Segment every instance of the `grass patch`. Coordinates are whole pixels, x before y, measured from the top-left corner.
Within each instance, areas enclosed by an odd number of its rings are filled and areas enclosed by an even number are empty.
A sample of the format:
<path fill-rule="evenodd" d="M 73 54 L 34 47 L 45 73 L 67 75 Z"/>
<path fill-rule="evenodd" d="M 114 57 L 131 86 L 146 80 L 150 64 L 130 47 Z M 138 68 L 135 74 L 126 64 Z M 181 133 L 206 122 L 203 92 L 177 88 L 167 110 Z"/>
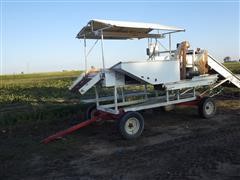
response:
<path fill-rule="evenodd" d="M 31 74 L 15 75 L 9 75 L 1 76 L 0 79 L 1 86 L 0 87 L 0 126 L 12 126 L 19 123 L 36 122 L 53 119 L 60 118 L 66 118 L 75 114 L 78 114 L 81 109 L 81 105 L 79 104 L 80 94 L 75 94 L 70 92 L 68 88 L 76 77 L 82 72 L 79 71 L 68 71 L 64 72 L 42 73 Z"/>
<path fill-rule="evenodd" d="M 52 72 L 40 73 L 24 74 L 5 75 L 0 76 L 0 79 L 3 80 L 17 80 L 22 79 L 20 80 L 25 79 L 39 79 L 48 78 L 46 79 L 52 78 L 56 78 L 61 77 L 59 78 L 66 77 L 70 77 L 74 76 L 74 77 L 78 76 L 81 72 L 82 71 L 65 71 L 61 72 Z"/>
<path fill-rule="evenodd" d="M 240 62 L 227 62 L 222 64 L 224 64 L 224 66 L 225 66 L 235 74 L 240 74 Z"/>
<path fill-rule="evenodd" d="M 226 109 L 239 110 L 240 108 L 240 104 L 238 100 L 223 100 L 225 101 L 221 100 L 218 100 L 217 103 L 218 108 Z"/>

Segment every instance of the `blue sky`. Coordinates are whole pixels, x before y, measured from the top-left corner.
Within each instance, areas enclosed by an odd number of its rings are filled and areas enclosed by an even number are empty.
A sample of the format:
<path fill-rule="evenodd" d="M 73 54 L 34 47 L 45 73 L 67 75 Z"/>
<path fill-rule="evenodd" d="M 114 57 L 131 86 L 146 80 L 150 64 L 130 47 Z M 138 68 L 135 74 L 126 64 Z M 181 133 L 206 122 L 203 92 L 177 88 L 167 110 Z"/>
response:
<path fill-rule="evenodd" d="M 96 2 L 60 1 L 42 2 L 10 1 L 2 1 L 2 11 L 1 13 L 2 25 L 1 31 L 2 35 L 2 65 L 1 69 L 3 74 L 7 74 L 25 72 L 43 72 L 48 71 L 75 70 L 84 68 L 83 48 L 83 43 L 77 39 L 75 37 L 79 30 L 91 19 L 104 19 L 134 21 L 156 23 L 175 26 L 185 28 L 187 32 L 173 35 L 173 43 L 175 44 L 184 40 L 188 40 L 193 48 L 200 47 L 209 51 L 212 55 L 221 60 L 226 56 L 230 56 L 234 59 L 239 59 L 240 54 L 239 39 L 239 1 L 197 2 L 160 2 L 147 1 L 137 2 L 106 2 Z M 145 51 L 147 45 L 146 40 L 135 41 L 106 41 L 104 44 L 106 58 L 106 65 L 110 66 L 119 61 L 138 60 L 142 60 L 147 58 Z M 96 47 L 89 59 L 89 65 L 101 66 L 101 55 Z"/>

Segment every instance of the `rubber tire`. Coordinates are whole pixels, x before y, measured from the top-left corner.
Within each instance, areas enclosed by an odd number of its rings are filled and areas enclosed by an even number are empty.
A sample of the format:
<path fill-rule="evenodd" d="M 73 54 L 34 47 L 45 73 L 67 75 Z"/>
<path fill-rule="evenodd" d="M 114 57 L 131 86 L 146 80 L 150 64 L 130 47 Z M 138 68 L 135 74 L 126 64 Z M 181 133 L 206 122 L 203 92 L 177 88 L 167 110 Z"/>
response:
<path fill-rule="evenodd" d="M 140 136 L 142 133 L 144 129 L 144 119 L 142 115 L 140 113 L 136 112 L 128 111 L 130 112 L 127 112 L 122 116 L 121 117 L 118 121 L 118 129 L 121 135 L 124 139 L 134 139 Z M 133 117 L 137 119 L 140 125 L 139 130 L 134 134 L 128 134 L 125 129 L 125 124 L 128 119 L 130 118 Z"/>
<path fill-rule="evenodd" d="M 88 106 L 85 111 L 84 115 L 84 119 L 87 120 L 91 119 L 92 117 L 91 118 L 92 115 L 91 114 L 93 110 L 96 110 L 96 104 L 92 104 L 88 105 Z"/>
<path fill-rule="evenodd" d="M 209 97 L 204 97 L 200 102 L 198 106 L 198 110 L 200 117 L 207 119 L 211 118 L 215 115 L 217 110 L 216 105 L 213 99 Z M 214 105 L 214 109 L 212 113 L 211 114 L 207 114 L 206 109 L 205 111 L 205 107 L 208 102 L 210 102 Z"/>

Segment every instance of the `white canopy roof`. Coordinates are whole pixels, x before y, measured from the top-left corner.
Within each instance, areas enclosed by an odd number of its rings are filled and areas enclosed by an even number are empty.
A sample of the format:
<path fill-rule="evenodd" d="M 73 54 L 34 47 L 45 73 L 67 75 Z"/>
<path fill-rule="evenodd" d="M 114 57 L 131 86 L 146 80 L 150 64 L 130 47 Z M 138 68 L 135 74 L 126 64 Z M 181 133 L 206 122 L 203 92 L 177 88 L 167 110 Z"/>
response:
<path fill-rule="evenodd" d="M 167 26 L 158 24 L 146 23 L 133 22 L 121 21 L 103 20 L 93 19 L 95 20 L 90 20 L 86 26 L 82 28 L 80 32 L 77 34 L 77 38 L 81 39 L 85 37 L 87 39 L 100 39 L 101 35 L 100 31 L 103 30 L 103 33 L 104 39 L 126 39 L 139 38 L 157 37 L 161 37 L 161 34 L 149 34 L 150 32 L 154 30 L 158 30 L 165 31 L 165 33 L 170 33 L 174 32 L 185 31 L 185 29 L 175 27 L 171 26 Z"/>

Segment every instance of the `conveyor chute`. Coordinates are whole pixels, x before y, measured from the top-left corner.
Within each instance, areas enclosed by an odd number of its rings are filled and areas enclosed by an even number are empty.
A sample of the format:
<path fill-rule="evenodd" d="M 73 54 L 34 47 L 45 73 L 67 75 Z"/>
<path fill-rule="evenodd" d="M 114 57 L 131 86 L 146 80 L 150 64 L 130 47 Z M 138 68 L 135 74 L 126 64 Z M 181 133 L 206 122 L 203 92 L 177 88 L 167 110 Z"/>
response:
<path fill-rule="evenodd" d="M 240 78 L 236 75 L 234 74 L 222 64 L 216 60 L 210 55 L 208 55 L 208 65 L 218 73 L 232 83 L 237 87 L 240 88 Z"/>

